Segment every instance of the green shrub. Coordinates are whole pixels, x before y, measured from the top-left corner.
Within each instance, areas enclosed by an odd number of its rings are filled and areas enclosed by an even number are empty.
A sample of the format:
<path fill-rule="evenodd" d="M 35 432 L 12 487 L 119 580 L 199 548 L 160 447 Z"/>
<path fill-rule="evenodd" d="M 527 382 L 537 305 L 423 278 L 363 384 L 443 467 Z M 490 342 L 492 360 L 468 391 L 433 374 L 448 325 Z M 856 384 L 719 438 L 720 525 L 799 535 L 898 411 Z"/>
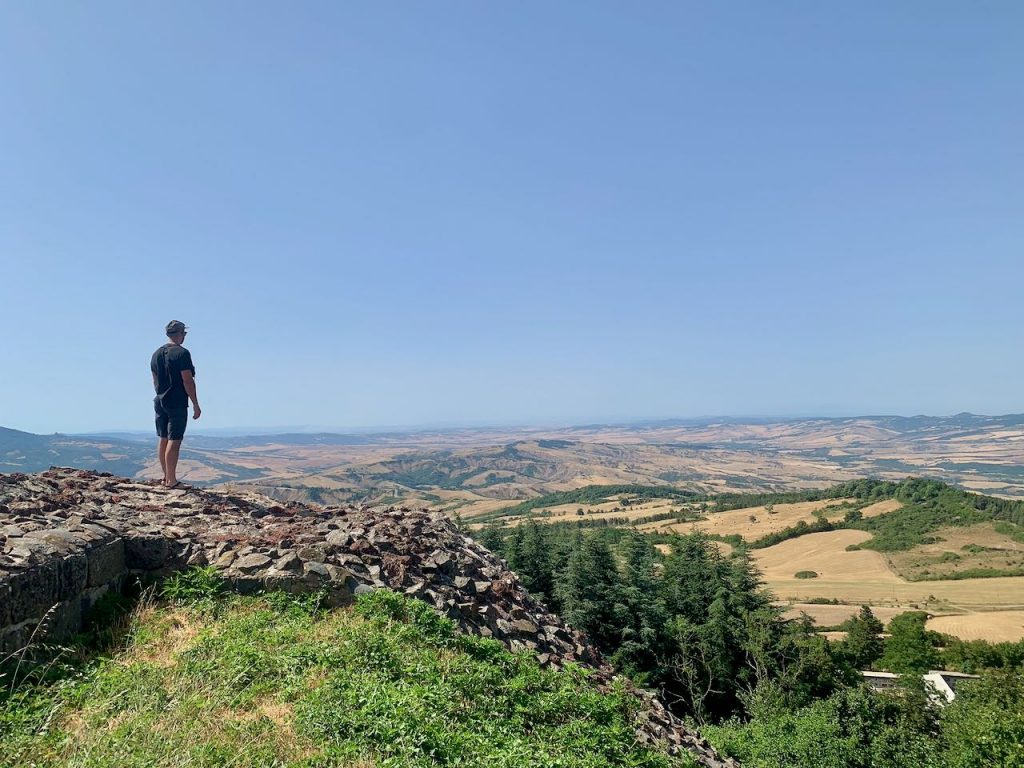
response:
<path fill-rule="evenodd" d="M 194 568 L 174 574 L 167 579 L 161 586 L 160 593 L 163 598 L 181 604 L 192 604 L 213 599 L 227 592 L 227 585 L 213 566 L 201 568 Z"/>

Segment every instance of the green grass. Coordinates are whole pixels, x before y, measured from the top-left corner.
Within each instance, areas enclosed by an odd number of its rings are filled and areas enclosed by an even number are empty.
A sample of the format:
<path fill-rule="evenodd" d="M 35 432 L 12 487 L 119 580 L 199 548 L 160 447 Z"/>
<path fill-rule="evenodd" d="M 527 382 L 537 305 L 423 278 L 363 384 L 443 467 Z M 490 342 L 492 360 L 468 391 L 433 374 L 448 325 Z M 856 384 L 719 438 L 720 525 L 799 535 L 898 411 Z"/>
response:
<path fill-rule="evenodd" d="M 620 689 L 599 693 L 579 667 L 560 671 L 542 669 L 530 654 L 513 655 L 496 641 L 464 635 L 426 605 L 383 590 L 362 597 L 352 610 L 321 611 L 315 598 L 297 600 L 281 595 L 244 597 L 222 595 L 205 573 L 178 582 L 165 592 L 179 597 L 139 608 L 127 619 L 122 641 L 105 653 L 93 653 L 77 664 L 66 661 L 23 670 L 18 682 L 0 678 L 0 765 L 14 767 L 146 768 L 180 766 L 415 768 L 422 766 L 581 768 L 667 768 L 691 764 L 637 745 L 633 728 L 639 703 Z"/>

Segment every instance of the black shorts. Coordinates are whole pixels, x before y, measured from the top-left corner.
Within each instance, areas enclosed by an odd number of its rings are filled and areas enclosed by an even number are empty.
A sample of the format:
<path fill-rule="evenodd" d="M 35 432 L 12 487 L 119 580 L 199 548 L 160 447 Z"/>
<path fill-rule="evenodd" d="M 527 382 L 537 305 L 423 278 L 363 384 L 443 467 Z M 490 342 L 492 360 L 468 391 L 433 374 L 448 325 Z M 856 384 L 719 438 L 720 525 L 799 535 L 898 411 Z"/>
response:
<path fill-rule="evenodd" d="M 188 417 L 188 407 L 165 409 L 157 397 L 154 401 L 156 430 L 158 437 L 173 440 L 182 440 L 186 429 Z"/>

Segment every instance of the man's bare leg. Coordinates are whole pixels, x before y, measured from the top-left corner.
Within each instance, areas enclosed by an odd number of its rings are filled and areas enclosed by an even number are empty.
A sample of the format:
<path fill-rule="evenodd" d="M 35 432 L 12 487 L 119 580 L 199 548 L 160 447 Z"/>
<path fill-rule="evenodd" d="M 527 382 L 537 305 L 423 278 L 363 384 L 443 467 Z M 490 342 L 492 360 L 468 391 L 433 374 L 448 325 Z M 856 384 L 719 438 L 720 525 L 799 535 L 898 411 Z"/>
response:
<path fill-rule="evenodd" d="M 180 449 L 181 444 L 181 440 L 168 440 L 164 453 L 165 481 L 165 485 L 169 487 L 177 484 L 176 472 Z"/>
<path fill-rule="evenodd" d="M 158 447 L 158 455 L 163 475 L 162 476 L 161 483 L 166 484 L 167 471 L 166 464 L 166 458 L 165 454 L 167 449 L 168 438 L 159 438 Z"/>

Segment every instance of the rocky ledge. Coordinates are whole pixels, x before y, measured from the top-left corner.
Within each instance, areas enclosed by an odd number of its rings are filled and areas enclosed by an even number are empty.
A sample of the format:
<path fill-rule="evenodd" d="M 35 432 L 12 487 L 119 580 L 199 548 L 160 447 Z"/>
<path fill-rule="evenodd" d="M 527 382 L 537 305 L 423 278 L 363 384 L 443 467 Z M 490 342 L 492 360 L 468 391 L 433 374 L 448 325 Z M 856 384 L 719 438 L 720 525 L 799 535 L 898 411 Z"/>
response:
<path fill-rule="evenodd" d="M 594 684 L 606 687 L 615 674 L 581 633 L 575 631 L 528 594 L 504 562 L 457 529 L 445 516 L 423 510 L 342 508 L 280 503 L 259 495 L 195 489 L 174 489 L 83 470 L 53 468 L 43 473 L 0 475 L 0 651 L 10 652 L 45 636 L 58 639 L 78 630 L 91 604 L 109 589 L 122 589 L 127 579 L 161 577 L 190 566 L 214 566 L 241 593 L 275 588 L 297 593 L 322 590 L 333 604 L 341 606 L 363 591 L 384 587 L 422 599 L 456 621 L 464 631 L 497 639 L 514 651 L 532 651 L 544 665 L 582 664 L 594 669 Z M 653 693 L 631 689 L 646 702 L 637 737 L 646 743 L 663 742 L 673 753 L 688 749 L 702 765 L 718 768 L 737 765 L 718 756 L 710 745 L 673 716 Z"/>

